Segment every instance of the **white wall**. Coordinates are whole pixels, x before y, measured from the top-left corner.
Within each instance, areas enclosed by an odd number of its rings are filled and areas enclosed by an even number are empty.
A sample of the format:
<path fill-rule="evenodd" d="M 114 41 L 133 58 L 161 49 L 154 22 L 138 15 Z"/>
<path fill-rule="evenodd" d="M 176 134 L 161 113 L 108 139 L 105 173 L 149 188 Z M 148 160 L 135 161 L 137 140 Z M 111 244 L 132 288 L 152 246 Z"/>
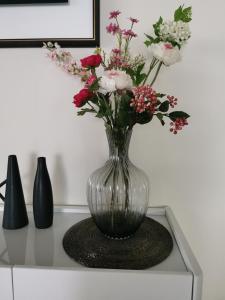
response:
<path fill-rule="evenodd" d="M 208 1 L 192 0 L 185 3 L 193 5 L 192 37 L 186 49 L 183 62 L 164 71 L 156 86 L 163 92 L 176 95 L 180 98 L 180 107 L 191 114 L 190 126 L 177 136 L 171 135 L 167 129 L 162 127 L 156 122 L 146 126 L 135 127 L 131 148 L 131 159 L 147 172 L 151 179 L 152 189 L 150 203 L 154 205 L 166 204 L 172 207 L 204 271 L 204 291 L 203 300 L 225 300 L 225 294 L 225 167 L 225 137 L 223 133 L 225 122 L 224 74 L 225 66 L 225 0 Z M 78 118 L 72 104 L 72 96 L 79 88 L 79 83 L 60 70 L 45 57 L 41 49 L 0 49 L 0 105 L 1 109 L 0 122 L 0 179 L 5 177 L 8 154 L 14 153 L 18 155 L 27 203 L 32 201 L 31 194 L 36 164 L 36 157 L 40 155 L 46 156 L 54 189 L 55 203 L 68 204 L 85 204 L 85 186 L 88 175 L 103 163 L 107 156 L 107 146 L 101 121 L 90 117 Z M 111 37 L 104 32 L 108 12 L 114 9 L 119 9 L 125 13 L 125 17 L 138 17 L 141 21 L 137 28 L 141 38 L 135 44 L 138 49 L 144 32 L 149 32 L 152 24 L 160 14 L 168 18 L 180 1 L 174 0 L 121 0 L 107 1 L 102 0 L 101 8 L 102 20 L 101 42 L 103 47 L 110 48 L 112 44 Z M 90 54 L 90 49 L 71 50 L 77 58 Z"/>

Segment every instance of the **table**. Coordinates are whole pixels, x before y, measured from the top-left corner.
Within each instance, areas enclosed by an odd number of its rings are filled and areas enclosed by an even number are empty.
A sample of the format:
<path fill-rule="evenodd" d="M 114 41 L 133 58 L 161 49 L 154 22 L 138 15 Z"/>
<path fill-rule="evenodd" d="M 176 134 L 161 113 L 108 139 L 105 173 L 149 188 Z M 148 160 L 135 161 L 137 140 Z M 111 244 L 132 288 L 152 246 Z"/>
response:
<path fill-rule="evenodd" d="M 172 253 L 166 260 L 158 265 L 146 270 L 118 270 L 90 269 L 80 265 L 68 257 L 62 248 L 62 238 L 67 229 L 75 223 L 89 216 L 88 206 L 67 206 L 55 207 L 53 227 L 44 230 L 36 229 L 33 220 L 32 208 L 28 205 L 29 226 L 16 230 L 8 230 L 0 229 L 0 288 L 2 300 L 116 300 L 200 300 L 202 287 L 202 271 L 176 220 L 172 211 L 169 207 L 155 207 L 149 209 L 148 215 L 165 226 L 173 236 L 174 246 Z M 0 220 L 2 220 L 3 210 L 1 205 L 0 210 Z"/>

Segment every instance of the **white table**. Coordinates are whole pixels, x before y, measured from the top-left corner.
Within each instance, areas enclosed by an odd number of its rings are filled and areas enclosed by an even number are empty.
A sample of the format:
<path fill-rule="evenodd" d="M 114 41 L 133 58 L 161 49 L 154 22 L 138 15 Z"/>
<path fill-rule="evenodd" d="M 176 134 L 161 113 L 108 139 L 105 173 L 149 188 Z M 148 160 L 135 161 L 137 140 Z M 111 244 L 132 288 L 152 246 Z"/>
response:
<path fill-rule="evenodd" d="M 127 300 L 201 300 L 202 272 L 170 208 L 166 207 L 150 208 L 148 215 L 164 225 L 172 234 L 174 241 L 174 247 L 170 256 L 162 263 L 149 269 L 140 271 L 132 270 L 116 270 L 90 269 L 82 266 L 69 258 L 64 251 L 62 245 L 62 238 L 67 229 L 75 223 L 89 216 L 88 207 L 59 207 L 55 208 L 54 223 L 53 227 L 45 230 L 35 229 L 31 207 L 28 207 L 30 224 L 22 229 L 12 231 L 0 229 L 0 300 L 7 300 Z M 0 207 L 0 223 L 2 218 L 2 207 Z"/>

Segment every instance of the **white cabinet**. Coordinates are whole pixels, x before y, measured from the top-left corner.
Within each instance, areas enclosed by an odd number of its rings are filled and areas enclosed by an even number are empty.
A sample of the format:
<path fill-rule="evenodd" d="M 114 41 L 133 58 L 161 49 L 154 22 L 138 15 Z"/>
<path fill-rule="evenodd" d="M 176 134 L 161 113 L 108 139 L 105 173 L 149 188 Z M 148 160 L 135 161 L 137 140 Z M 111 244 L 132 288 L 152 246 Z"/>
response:
<path fill-rule="evenodd" d="M 0 269 L 0 299 L 3 300 L 13 300 L 13 295 L 12 278 L 12 272 L 11 267 L 7 267 L 1 266 Z M 3 261 L 1 260 L 0 260 L 1 262 Z"/>
<path fill-rule="evenodd" d="M 129 271 L 101 270 L 97 271 L 89 270 L 54 270 L 34 268 L 24 268 L 16 267 L 13 272 L 14 274 L 14 290 L 15 300 L 54 300 L 127 300 L 192 300 L 192 274 L 178 274 L 180 273 L 167 274 L 159 272 L 152 273 L 140 271 Z"/>
<path fill-rule="evenodd" d="M 93 269 L 86 268 L 78 264 L 69 258 L 65 253 L 62 246 L 62 238 L 67 229 L 75 223 L 89 216 L 87 208 L 72 207 L 66 208 L 62 207 L 56 209 L 54 217 L 54 226 L 45 230 L 39 230 L 34 227 L 32 213 L 29 213 L 30 223 L 28 227 L 23 229 L 4 233 L 7 241 L 7 249 L 12 271 L 14 300 L 116 300 L 201 300 L 201 270 L 176 221 L 171 211 L 168 207 L 156 208 L 152 208 L 148 211 L 150 216 L 165 226 L 172 234 L 174 241 L 174 245 L 172 253 L 164 262 L 150 269 L 138 271 L 132 270 L 115 270 Z M 0 298 L 1 299 L 8 300 L 13 298 Z M 2 234 L 0 229 L 0 240 Z M 11 284 L 11 294 L 12 292 L 12 282 Z"/>

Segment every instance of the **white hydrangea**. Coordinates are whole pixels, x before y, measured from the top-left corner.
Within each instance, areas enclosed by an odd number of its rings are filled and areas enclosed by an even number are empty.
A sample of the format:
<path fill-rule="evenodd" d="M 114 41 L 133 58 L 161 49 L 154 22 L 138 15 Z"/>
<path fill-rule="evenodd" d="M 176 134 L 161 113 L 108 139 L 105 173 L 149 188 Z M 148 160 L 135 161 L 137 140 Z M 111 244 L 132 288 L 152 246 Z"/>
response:
<path fill-rule="evenodd" d="M 161 38 L 165 41 L 168 39 L 172 40 L 176 42 L 182 46 L 190 37 L 191 36 L 191 32 L 189 26 L 189 24 L 182 21 L 174 22 L 176 21 L 165 21 L 167 22 L 162 22 L 164 23 L 160 25 L 160 32 L 159 34 Z"/>

